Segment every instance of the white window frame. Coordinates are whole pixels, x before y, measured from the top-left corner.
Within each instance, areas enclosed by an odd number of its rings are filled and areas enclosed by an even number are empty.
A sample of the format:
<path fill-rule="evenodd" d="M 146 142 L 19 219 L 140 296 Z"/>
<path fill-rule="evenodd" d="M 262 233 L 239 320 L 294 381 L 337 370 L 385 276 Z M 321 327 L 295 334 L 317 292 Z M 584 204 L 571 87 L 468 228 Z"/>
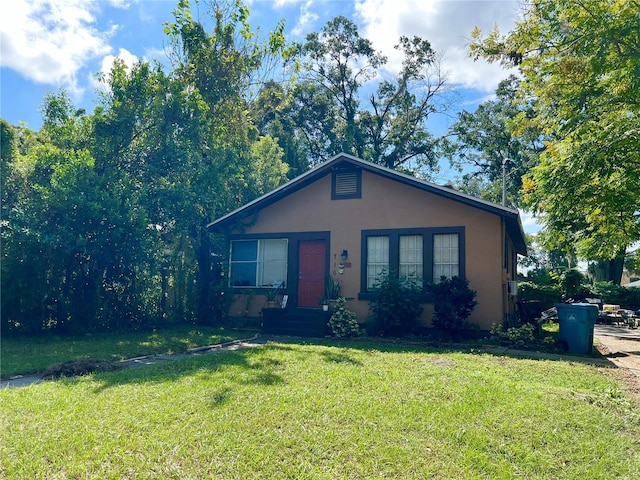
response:
<path fill-rule="evenodd" d="M 366 282 L 367 290 L 371 290 L 377 281 L 380 275 L 384 272 L 388 272 L 389 268 L 389 235 L 373 235 L 367 237 L 367 265 L 366 270 L 367 280 Z"/>
<path fill-rule="evenodd" d="M 288 265 L 288 238 L 266 238 L 264 239 L 235 239 L 230 241 L 229 262 L 229 286 L 233 288 L 258 288 L 285 285 L 287 277 Z M 255 284 L 235 285 L 233 276 L 234 266 L 242 264 L 248 265 L 255 264 L 253 276 Z M 234 260 L 233 255 L 233 245 L 238 242 L 255 243 L 256 247 L 256 260 Z M 276 241 L 283 245 L 280 254 L 284 254 L 279 258 L 268 258 L 268 247 L 276 245 Z"/>
<path fill-rule="evenodd" d="M 361 290 L 358 298 L 369 299 L 375 283 L 374 277 L 379 275 L 380 268 L 373 268 L 375 263 L 370 257 L 370 238 L 388 237 L 388 259 L 383 263 L 387 273 L 393 272 L 403 278 L 417 281 L 419 286 L 426 292 L 426 283 L 440 282 L 440 275 L 443 271 L 442 262 L 436 262 L 435 243 L 440 243 L 436 238 L 443 239 L 446 235 L 450 240 L 455 238 L 454 244 L 457 248 L 449 247 L 449 255 L 446 262 L 449 267 L 445 274 L 465 277 L 466 273 L 465 262 L 465 228 L 462 226 L 432 227 L 418 228 L 362 230 L 362 257 Z M 407 249 L 402 248 L 400 244 L 411 243 L 404 239 L 415 238 L 414 242 L 421 238 L 422 257 L 420 258 L 420 248 L 415 246 L 412 256 Z M 417 266 L 421 263 L 422 271 Z"/>
<path fill-rule="evenodd" d="M 450 279 L 454 276 L 459 276 L 460 268 L 460 239 L 458 233 L 438 233 L 433 235 L 433 283 L 440 283 L 442 276 Z"/>

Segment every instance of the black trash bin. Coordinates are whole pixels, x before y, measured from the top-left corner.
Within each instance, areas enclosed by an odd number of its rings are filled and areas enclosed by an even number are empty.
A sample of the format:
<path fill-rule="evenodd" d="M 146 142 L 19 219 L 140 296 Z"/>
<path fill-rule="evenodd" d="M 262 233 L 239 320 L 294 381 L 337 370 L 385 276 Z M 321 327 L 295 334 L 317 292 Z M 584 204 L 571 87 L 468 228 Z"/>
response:
<path fill-rule="evenodd" d="M 560 340 L 566 342 L 569 352 L 585 354 L 592 354 L 594 325 L 598 316 L 598 306 L 587 303 L 574 303 L 572 304 L 555 304 L 558 314 Z"/>

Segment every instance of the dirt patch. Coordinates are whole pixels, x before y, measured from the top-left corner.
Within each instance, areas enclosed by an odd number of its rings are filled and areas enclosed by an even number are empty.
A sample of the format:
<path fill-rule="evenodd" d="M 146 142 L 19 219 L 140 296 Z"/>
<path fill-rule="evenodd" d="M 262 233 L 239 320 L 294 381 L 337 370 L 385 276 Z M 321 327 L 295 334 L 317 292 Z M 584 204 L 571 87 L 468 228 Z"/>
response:
<path fill-rule="evenodd" d="M 120 362 L 114 362 L 86 359 L 53 364 L 46 369 L 42 376 L 43 379 L 54 379 L 64 377 L 72 377 L 96 373 L 114 371 L 126 368 L 126 365 Z"/>
<path fill-rule="evenodd" d="M 429 362 L 433 365 L 443 368 L 455 368 L 456 364 L 453 360 L 441 357 L 437 357 Z"/>

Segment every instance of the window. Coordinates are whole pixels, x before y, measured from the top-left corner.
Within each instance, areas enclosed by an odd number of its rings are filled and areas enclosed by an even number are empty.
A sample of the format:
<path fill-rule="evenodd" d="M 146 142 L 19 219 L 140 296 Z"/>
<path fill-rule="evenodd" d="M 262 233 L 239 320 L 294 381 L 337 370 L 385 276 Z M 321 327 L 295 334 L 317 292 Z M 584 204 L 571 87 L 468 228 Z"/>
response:
<path fill-rule="evenodd" d="M 260 239 L 256 240 L 237 240 L 231 241 L 230 267 L 230 285 L 234 287 L 266 287 L 285 283 L 287 275 L 287 260 L 288 244 L 287 239 Z"/>
<path fill-rule="evenodd" d="M 464 276 L 464 227 L 448 227 L 446 228 L 423 228 L 396 230 L 371 230 L 362 232 L 363 261 L 362 266 L 363 273 L 361 292 L 370 292 L 383 271 L 396 273 L 400 278 L 417 280 L 420 286 L 423 286 L 423 281 L 438 282 L 443 275 L 447 277 L 458 276 Z"/>
<path fill-rule="evenodd" d="M 443 275 L 448 278 L 455 276 L 459 276 L 459 243 L 458 234 L 437 234 L 433 236 L 434 251 L 433 256 L 433 282 L 438 283 Z"/>
<path fill-rule="evenodd" d="M 399 277 L 405 279 L 410 279 L 417 280 L 422 286 L 424 257 L 423 254 L 423 235 L 403 235 L 399 237 Z"/>
<path fill-rule="evenodd" d="M 361 170 L 345 170 L 333 172 L 332 179 L 332 200 L 341 199 L 346 199 L 361 198 Z"/>
<path fill-rule="evenodd" d="M 367 290 L 372 289 L 377 279 L 384 271 L 388 271 L 389 267 L 389 236 L 369 236 L 367 239 Z"/>

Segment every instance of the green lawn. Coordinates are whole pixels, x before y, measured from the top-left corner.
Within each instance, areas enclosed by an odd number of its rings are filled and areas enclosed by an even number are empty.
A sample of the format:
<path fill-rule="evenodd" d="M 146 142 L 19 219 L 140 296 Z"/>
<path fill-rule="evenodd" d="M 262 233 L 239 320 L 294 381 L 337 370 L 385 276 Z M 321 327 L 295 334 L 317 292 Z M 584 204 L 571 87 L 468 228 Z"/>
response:
<path fill-rule="evenodd" d="M 637 404 L 621 390 L 615 380 L 616 372 L 580 363 L 518 359 L 487 354 L 455 352 L 389 344 L 356 342 L 328 343 L 273 343 L 258 348 L 214 353 L 140 369 L 133 369 L 0 391 L 0 478 L 192 479 L 211 478 L 238 479 L 267 478 L 313 479 L 430 478 L 640 479 L 640 417 Z"/>
<path fill-rule="evenodd" d="M 120 334 L 100 334 L 76 337 L 63 337 L 55 336 L 4 338 L 0 339 L 0 378 L 6 378 L 18 374 L 27 374 L 41 372 L 52 364 L 74 360 L 90 359 L 118 361 L 139 356 L 163 353 L 181 353 L 192 347 L 214 344 L 254 335 L 256 331 L 240 330 L 232 330 L 203 326 L 182 325 L 153 331 Z"/>

